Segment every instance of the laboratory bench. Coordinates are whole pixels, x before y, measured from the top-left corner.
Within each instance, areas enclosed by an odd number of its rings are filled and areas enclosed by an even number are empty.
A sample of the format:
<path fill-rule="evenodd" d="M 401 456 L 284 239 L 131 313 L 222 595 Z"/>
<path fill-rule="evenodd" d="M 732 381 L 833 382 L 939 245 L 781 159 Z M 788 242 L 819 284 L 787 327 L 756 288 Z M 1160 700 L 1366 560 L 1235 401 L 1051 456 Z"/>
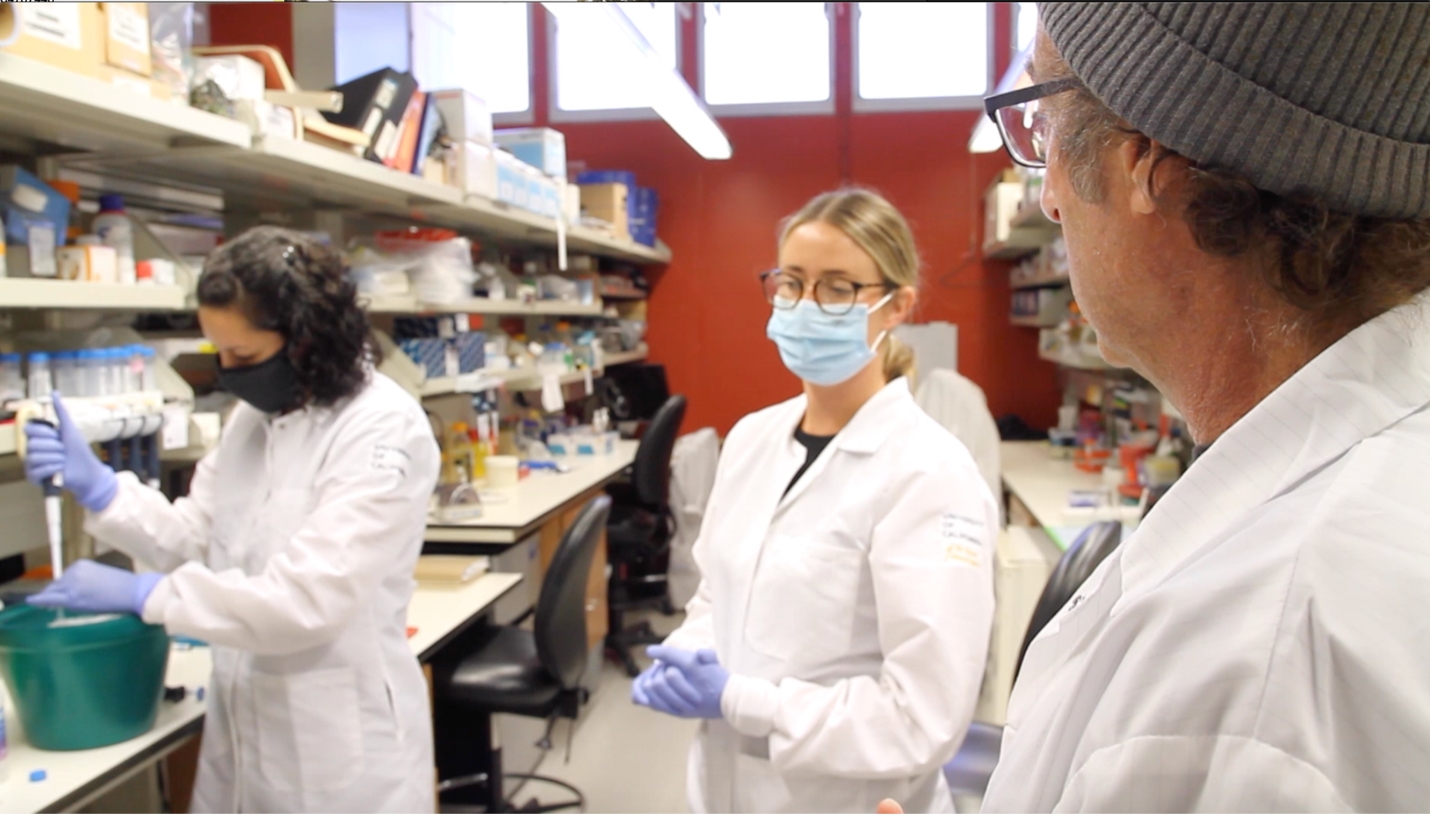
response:
<path fill-rule="evenodd" d="M 145 734 L 118 744 L 83 751 L 55 752 L 36 749 L 25 743 L 14 708 L 7 705 L 7 725 L 9 736 L 8 778 L 0 786 L 0 813 L 69 812 L 79 810 L 175 750 L 201 731 L 205 704 L 197 699 L 196 690 L 209 684 L 211 657 L 208 648 L 172 645 L 165 683 L 168 687 L 184 686 L 189 692 L 180 703 L 161 702 L 155 726 Z M 408 609 L 409 644 L 420 661 L 426 663 L 459 634 L 486 617 L 497 602 L 521 583 L 522 576 L 504 573 L 489 573 L 461 586 L 418 585 Z M 44 770 L 44 781 L 30 782 L 31 772 Z"/>
<path fill-rule="evenodd" d="M 1074 491 L 1099 491 L 1105 487 L 1101 475 L 1084 472 L 1076 468 L 1071 460 L 1056 459 L 1051 456 L 1051 445 L 1045 441 L 1001 442 L 1000 449 L 1002 480 L 1011 498 L 1017 500 L 1036 524 L 1060 550 L 1066 550 L 1079 534 L 1097 519 L 1091 512 L 1069 508 L 1069 494 Z M 1010 524 L 1015 519 L 1015 506 L 1010 502 L 1009 511 Z"/>
<path fill-rule="evenodd" d="M 537 470 L 516 486 L 504 489 L 481 489 L 482 515 L 469 521 L 450 523 L 429 522 L 426 533 L 427 552 L 450 553 L 497 554 L 524 540 L 575 502 L 581 502 L 620 476 L 634 461 L 639 441 L 618 440 L 612 455 L 584 455 L 557 459 L 558 463 L 569 466 L 571 470 L 565 473 Z"/>

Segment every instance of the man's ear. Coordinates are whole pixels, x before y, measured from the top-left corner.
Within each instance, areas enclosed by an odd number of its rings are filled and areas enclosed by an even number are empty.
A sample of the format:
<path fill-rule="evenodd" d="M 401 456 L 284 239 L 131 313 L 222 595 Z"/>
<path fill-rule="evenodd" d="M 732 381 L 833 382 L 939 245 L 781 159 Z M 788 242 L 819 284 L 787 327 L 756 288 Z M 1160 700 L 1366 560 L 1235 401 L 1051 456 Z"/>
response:
<path fill-rule="evenodd" d="M 1187 165 L 1187 161 L 1156 141 L 1144 138 L 1124 140 L 1114 152 L 1113 165 L 1117 172 L 1123 174 L 1129 210 L 1139 215 L 1154 215 L 1164 208 L 1161 199 L 1171 180 L 1168 174 L 1173 174 Z"/>

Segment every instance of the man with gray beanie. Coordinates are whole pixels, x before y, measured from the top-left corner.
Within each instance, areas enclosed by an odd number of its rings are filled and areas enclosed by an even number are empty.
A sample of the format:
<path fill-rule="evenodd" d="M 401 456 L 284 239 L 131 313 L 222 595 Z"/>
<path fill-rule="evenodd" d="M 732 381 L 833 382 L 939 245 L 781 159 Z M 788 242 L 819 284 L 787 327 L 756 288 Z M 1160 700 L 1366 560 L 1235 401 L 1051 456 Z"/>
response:
<path fill-rule="evenodd" d="M 1421 811 L 1430 804 L 1430 385 L 1430 4 L 1046 3 L 1035 51 L 1032 86 L 988 100 L 1011 154 L 1022 164 L 1047 167 L 1042 206 L 1064 229 L 1075 296 L 1110 362 L 1139 370 L 1183 413 L 1202 454 L 1133 534 L 1094 574 L 1030 646 L 1012 695 L 1002 754 L 983 804 L 988 811 L 1180 812 Z"/>

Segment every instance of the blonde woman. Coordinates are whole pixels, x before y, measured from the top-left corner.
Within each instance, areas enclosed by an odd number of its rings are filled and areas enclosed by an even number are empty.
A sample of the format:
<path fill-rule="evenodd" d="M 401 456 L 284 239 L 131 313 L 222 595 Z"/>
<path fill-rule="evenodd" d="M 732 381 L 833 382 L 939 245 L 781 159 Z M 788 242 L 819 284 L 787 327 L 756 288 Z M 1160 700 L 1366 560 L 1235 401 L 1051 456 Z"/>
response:
<path fill-rule="evenodd" d="M 743 418 L 727 437 L 695 553 L 703 578 L 683 626 L 650 652 L 657 662 L 632 685 L 635 702 L 678 717 L 704 719 L 690 758 L 688 794 L 695 812 L 871 812 L 887 796 L 918 812 L 953 811 L 939 767 L 955 753 L 968 727 L 981 681 L 993 612 L 991 567 L 996 515 L 993 500 L 966 448 L 916 406 L 909 390 L 913 353 L 890 334 L 916 306 L 919 262 L 909 227 L 889 202 L 865 190 L 843 190 L 818 196 L 786 221 L 779 236 L 779 266 L 760 277 L 772 309 L 767 331 L 785 363 L 803 382 L 803 395 Z"/>

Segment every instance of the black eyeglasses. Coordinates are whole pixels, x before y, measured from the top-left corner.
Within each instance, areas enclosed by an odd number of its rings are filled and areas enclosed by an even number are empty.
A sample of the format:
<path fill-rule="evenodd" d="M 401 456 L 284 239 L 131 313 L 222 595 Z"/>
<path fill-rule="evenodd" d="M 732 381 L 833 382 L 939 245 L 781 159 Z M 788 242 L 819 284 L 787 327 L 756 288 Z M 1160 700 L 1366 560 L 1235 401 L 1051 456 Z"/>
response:
<path fill-rule="evenodd" d="M 1047 168 L 1046 114 L 1041 110 L 1040 99 L 1080 87 L 1080 81 L 1074 78 L 1065 78 L 987 97 L 984 101 L 987 114 L 997 126 L 1006 149 L 1013 160 L 1020 165 L 1030 168 Z"/>
<path fill-rule="evenodd" d="M 812 294 L 817 305 L 825 313 L 837 316 L 849 314 L 858 301 L 859 295 L 864 289 L 877 288 L 886 290 L 896 285 L 886 282 L 867 284 L 849 281 L 841 278 L 828 277 L 816 280 L 812 286 Z M 803 296 L 807 283 L 801 279 L 776 268 L 760 274 L 759 278 L 768 302 L 776 309 L 793 309 Z"/>

